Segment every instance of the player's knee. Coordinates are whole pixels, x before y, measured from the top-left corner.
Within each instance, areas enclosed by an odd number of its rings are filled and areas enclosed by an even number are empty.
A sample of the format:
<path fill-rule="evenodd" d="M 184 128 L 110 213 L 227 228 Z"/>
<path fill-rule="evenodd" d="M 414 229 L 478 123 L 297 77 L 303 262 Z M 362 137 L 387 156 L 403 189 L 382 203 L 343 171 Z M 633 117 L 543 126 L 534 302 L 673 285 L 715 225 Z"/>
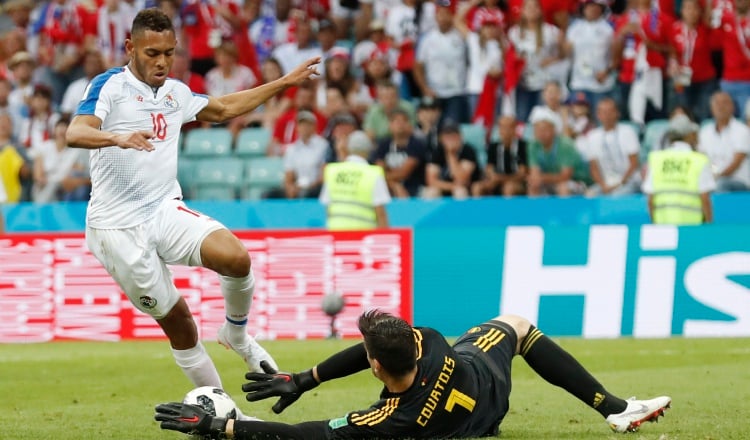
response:
<path fill-rule="evenodd" d="M 220 273 L 226 276 L 238 278 L 246 277 L 250 273 L 251 265 L 251 261 L 249 255 L 246 251 L 241 252 L 235 252 L 227 258 L 227 262 L 224 273 Z"/>
<path fill-rule="evenodd" d="M 515 315 L 501 315 L 493 319 L 495 320 L 503 322 L 512 327 L 515 332 L 518 341 L 522 341 L 526 336 L 529 332 L 532 324 L 529 320 L 523 317 Z"/>

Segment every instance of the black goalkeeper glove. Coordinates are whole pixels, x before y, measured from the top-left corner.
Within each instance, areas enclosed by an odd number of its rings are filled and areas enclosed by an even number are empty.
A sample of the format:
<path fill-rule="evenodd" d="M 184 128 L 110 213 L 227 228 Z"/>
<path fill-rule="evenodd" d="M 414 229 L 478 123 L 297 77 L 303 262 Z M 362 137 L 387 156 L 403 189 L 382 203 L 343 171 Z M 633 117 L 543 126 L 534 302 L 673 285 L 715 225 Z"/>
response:
<path fill-rule="evenodd" d="M 173 402 L 157 405 L 156 408 L 155 420 L 161 422 L 160 427 L 163 429 L 173 430 L 188 434 L 206 435 L 213 439 L 218 439 L 223 438 L 228 419 L 211 416 L 200 407 L 195 405 Z"/>
<path fill-rule="evenodd" d="M 305 392 L 318 386 L 318 383 L 313 376 L 311 369 L 300 373 L 293 373 L 278 372 L 269 365 L 266 361 L 262 361 L 261 366 L 266 373 L 256 373 L 252 372 L 246 373 L 245 379 L 253 381 L 242 385 L 242 390 L 247 393 L 246 399 L 252 402 L 265 399 L 271 397 L 280 396 L 279 400 L 273 405 L 272 410 L 277 414 L 281 413 L 284 409 L 296 401 Z"/>

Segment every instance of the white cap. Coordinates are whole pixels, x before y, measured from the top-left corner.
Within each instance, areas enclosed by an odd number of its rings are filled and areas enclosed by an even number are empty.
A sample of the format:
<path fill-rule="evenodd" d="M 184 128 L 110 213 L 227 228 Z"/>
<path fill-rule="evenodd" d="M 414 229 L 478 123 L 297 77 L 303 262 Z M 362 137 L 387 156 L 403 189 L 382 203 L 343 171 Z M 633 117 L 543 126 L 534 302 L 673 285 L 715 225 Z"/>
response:
<path fill-rule="evenodd" d="M 701 127 L 697 123 L 693 122 L 689 117 L 683 114 L 679 114 L 672 117 L 669 121 L 667 131 L 675 135 L 682 136 L 692 133 L 697 133 Z"/>
<path fill-rule="evenodd" d="M 529 122 L 533 125 L 539 122 L 548 122 L 552 124 L 555 128 L 556 132 L 560 133 L 562 130 L 562 120 L 560 115 L 554 111 L 545 106 L 538 106 L 533 108 L 531 114 L 529 118 Z"/>
<path fill-rule="evenodd" d="M 356 153 L 369 153 L 372 149 L 372 142 L 368 135 L 364 131 L 358 130 L 353 132 L 348 136 L 347 140 L 347 144 L 349 152 L 353 154 Z"/>

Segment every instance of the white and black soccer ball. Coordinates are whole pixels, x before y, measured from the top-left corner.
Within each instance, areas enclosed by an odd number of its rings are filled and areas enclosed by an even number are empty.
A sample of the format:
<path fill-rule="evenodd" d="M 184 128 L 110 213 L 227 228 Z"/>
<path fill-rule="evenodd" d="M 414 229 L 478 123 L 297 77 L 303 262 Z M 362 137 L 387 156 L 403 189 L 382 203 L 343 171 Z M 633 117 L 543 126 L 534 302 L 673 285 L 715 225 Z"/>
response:
<path fill-rule="evenodd" d="M 210 386 L 202 386 L 194 389 L 188 392 L 183 399 L 183 403 L 185 403 L 199 406 L 210 415 L 225 418 L 236 418 L 240 412 L 234 400 L 223 390 L 219 388 Z M 191 435 L 190 438 L 197 439 L 208 439 L 211 438 L 198 435 Z"/>
<path fill-rule="evenodd" d="M 236 404 L 230 396 L 222 389 L 210 386 L 202 386 L 194 389 L 188 392 L 182 402 L 199 406 L 210 415 L 225 418 L 235 418 L 238 412 Z"/>

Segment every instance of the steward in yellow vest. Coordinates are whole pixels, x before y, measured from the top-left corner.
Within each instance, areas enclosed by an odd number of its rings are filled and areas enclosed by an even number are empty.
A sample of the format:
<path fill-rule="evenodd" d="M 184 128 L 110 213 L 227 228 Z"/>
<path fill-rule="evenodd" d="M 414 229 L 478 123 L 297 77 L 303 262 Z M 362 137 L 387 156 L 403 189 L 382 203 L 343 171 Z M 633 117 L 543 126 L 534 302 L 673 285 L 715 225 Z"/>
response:
<path fill-rule="evenodd" d="M 372 142 L 363 131 L 355 131 L 349 135 L 347 145 L 348 156 L 344 162 L 330 163 L 325 166 L 324 172 L 323 185 L 320 196 L 320 202 L 327 206 L 327 227 L 331 230 L 356 230 L 380 228 L 388 227 L 388 219 L 385 207 L 391 200 L 386 183 L 383 169 L 378 166 L 369 164 L 367 160 L 372 150 Z"/>
<path fill-rule="evenodd" d="M 709 160 L 704 154 L 696 152 L 698 125 L 682 114 L 670 119 L 667 134 L 670 145 L 666 150 L 650 152 L 648 158 L 648 172 L 642 189 L 648 196 L 648 207 L 653 224 L 688 225 L 695 225 L 712 222 L 713 218 L 710 194 L 716 187 Z"/>

